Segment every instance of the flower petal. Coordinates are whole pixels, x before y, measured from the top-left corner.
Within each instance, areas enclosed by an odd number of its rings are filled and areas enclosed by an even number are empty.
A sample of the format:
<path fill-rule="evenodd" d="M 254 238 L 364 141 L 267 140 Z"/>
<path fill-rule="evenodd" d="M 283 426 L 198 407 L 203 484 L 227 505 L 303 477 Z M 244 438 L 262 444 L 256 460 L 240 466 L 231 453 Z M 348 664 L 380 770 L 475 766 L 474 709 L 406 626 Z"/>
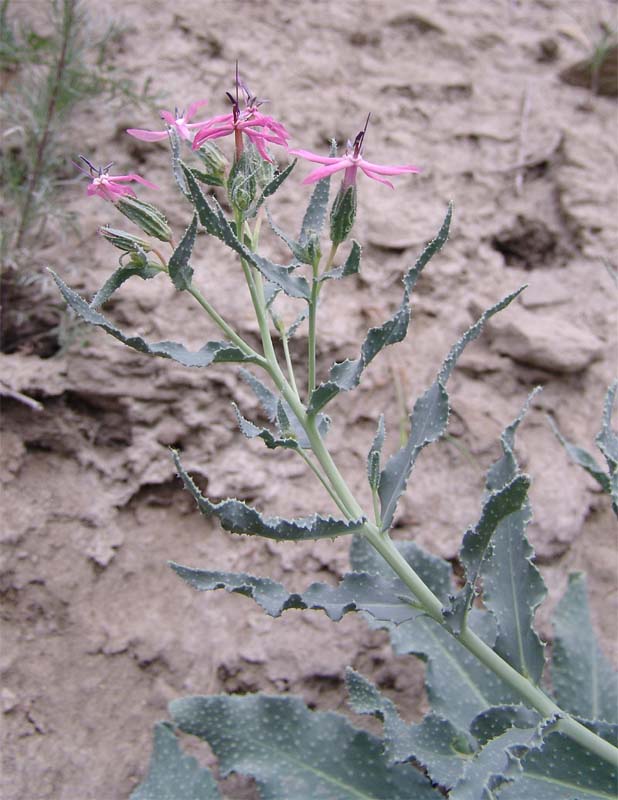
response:
<path fill-rule="evenodd" d="M 362 158 L 359 161 L 359 165 L 365 172 L 365 168 L 374 173 L 385 175 L 397 175 L 407 173 L 417 173 L 421 172 L 421 168 L 410 165 L 403 165 L 399 166 L 395 165 L 385 165 L 383 166 L 369 162 Z"/>
<path fill-rule="evenodd" d="M 167 132 L 152 131 L 137 129 L 127 129 L 126 132 L 135 138 L 145 141 L 159 141 L 167 138 Z"/>
<path fill-rule="evenodd" d="M 345 159 L 345 156 L 338 158 L 322 156 L 302 149 L 289 149 L 288 151 L 291 155 L 295 155 L 316 163 L 327 164 L 333 164 L 341 161 Z"/>
<path fill-rule="evenodd" d="M 201 107 L 206 106 L 209 100 L 204 99 L 192 103 L 188 106 L 187 110 L 184 116 L 187 121 L 189 121 Z"/>
<path fill-rule="evenodd" d="M 336 163 L 317 168 L 306 177 L 302 182 L 304 184 L 308 184 L 313 183 L 338 171 L 346 169 L 350 166 L 346 160 L 337 158 Z"/>

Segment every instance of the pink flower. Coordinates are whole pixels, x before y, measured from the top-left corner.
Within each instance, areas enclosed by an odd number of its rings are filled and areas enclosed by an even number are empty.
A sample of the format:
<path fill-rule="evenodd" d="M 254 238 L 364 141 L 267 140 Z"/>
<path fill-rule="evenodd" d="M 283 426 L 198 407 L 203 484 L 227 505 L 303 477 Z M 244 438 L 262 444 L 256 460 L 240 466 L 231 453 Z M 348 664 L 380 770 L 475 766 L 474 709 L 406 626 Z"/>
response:
<path fill-rule="evenodd" d="M 421 169 L 411 165 L 396 166 L 392 165 L 379 165 L 365 160 L 361 155 L 363 142 L 367 127 L 366 123 L 365 129 L 358 134 L 353 144 L 348 141 L 345 154 L 341 157 L 326 157 L 301 149 L 289 149 L 289 153 L 319 164 L 325 165 L 314 170 L 303 180 L 303 184 L 310 184 L 341 170 L 345 170 L 342 188 L 355 185 L 358 168 L 370 178 L 394 188 L 393 183 L 379 176 L 384 175 L 392 176 L 407 173 L 420 173 Z"/>
<path fill-rule="evenodd" d="M 122 196 L 136 196 L 132 188 L 124 184 L 134 181 L 151 188 L 158 189 L 156 185 L 134 173 L 114 176 L 109 175 L 109 170 L 114 162 L 110 162 L 106 167 L 96 168 L 88 159 L 80 155 L 80 159 L 87 164 L 89 172 L 76 163 L 77 168 L 92 179 L 87 189 L 87 196 L 98 196 L 113 203 Z"/>
<path fill-rule="evenodd" d="M 273 163 L 266 149 L 267 144 L 275 144 L 287 147 L 289 134 L 283 125 L 271 117 L 263 114 L 259 110 L 259 106 L 264 102 L 251 95 L 247 87 L 237 76 L 236 81 L 236 98 L 227 92 L 228 97 L 232 103 L 232 113 L 215 117 L 205 122 L 195 136 L 192 149 L 197 150 L 205 141 L 226 136 L 233 134 L 235 139 L 236 155 L 237 160 L 242 152 L 242 134 L 246 135 L 255 146 L 263 159 Z M 241 109 L 238 96 L 238 88 L 242 90 L 245 102 L 245 107 Z"/>
<path fill-rule="evenodd" d="M 203 125 L 205 121 L 196 122 L 190 123 L 189 120 L 194 116 L 198 109 L 207 104 L 208 100 L 200 100 L 189 105 L 186 111 L 180 111 L 177 107 L 174 114 L 165 110 L 161 110 L 160 114 L 163 120 L 171 127 L 175 128 L 181 137 L 190 141 L 192 137 L 191 129 L 197 128 Z M 153 131 L 138 129 L 127 129 L 127 133 L 136 138 L 145 141 L 160 141 L 168 137 L 168 131 Z"/>

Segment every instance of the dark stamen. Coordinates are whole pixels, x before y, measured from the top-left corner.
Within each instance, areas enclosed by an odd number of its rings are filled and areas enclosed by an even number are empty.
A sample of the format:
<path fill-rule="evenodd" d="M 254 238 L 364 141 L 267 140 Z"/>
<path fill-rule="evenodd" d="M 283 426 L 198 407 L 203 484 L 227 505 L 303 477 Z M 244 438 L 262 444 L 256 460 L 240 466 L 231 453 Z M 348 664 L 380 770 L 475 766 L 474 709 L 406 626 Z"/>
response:
<path fill-rule="evenodd" d="M 362 131 L 358 133 L 355 139 L 353 149 L 353 153 L 354 157 L 359 157 L 360 153 L 366 133 L 371 115 L 371 111 L 367 117 L 364 127 Z"/>
<path fill-rule="evenodd" d="M 100 176 L 100 170 L 95 167 L 89 159 L 82 155 L 79 155 L 79 157 L 89 168 L 92 174 L 93 173 L 98 173 Z"/>

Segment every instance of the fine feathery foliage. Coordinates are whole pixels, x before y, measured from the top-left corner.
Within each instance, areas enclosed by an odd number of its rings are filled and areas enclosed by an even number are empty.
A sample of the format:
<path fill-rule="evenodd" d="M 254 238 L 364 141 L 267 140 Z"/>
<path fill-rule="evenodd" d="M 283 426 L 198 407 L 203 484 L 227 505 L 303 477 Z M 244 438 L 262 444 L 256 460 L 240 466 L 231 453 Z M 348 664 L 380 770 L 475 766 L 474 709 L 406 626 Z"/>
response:
<path fill-rule="evenodd" d="M 253 392 L 267 424 L 248 419 L 233 405 L 241 433 L 277 454 L 283 449 L 304 460 L 338 509 L 337 516 L 314 512 L 292 520 L 268 515 L 237 498 L 206 498 L 173 450 L 176 471 L 204 517 L 232 533 L 292 541 L 349 537 L 351 570 L 334 585 L 318 582 L 290 589 L 269 577 L 170 563 L 187 586 L 202 592 L 221 590 L 242 595 L 274 618 L 291 609 L 323 610 L 334 623 L 349 613 L 360 613 L 370 627 L 387 630 L 395 654 L 420 658 L 425 664 L 425 687 L 430 711 L 420 722 L 405 723 L 393 702 L 363 675 L 348 669 L 346 681 L 351 709 L 381 721 L 381 735 L 370 735 L 340 715 L 310 710 L 299 697 L 265 695 L 188 697 L 170 703 L 171 721 L 156 725 L 150 768 L 131 800 L 209 800 L 222 797 L 216 776 L 183 753 L 181 733 L 207 742 L 218 762 L 218 776 L 236 773 L 251 778 L 263 800 L 417 799 L 498 800 L 523 797 L 538 800 L 591 800 L 614 797 L 618 776 L 616 675 L 598 645 L 591 623 L 582 576 L 573 575 L 555 613 L 551 693 L 547 688 L 547 650 L 534 628 L 535 612 L 547 593 L 525 533 L 533 512 L 527 495 L 531 479 L 519 470 L 514 438 L 536 394 L 536 389 L 500 437 L 501 455 L 487 472 L 478 518 L 464 533 L 460 551 L 461 581 L 456 582 L 450 564 L 409 541 L 391 541 L 398 504 L 412 477 L 420 452 L 446 435 L 450 412 L 447 384 L 461 354 L 482 333 L 487 321 L 516 301 L 523 288 L 515 289 L 482 313 L 449 350 L 432 383 L 414 402 L 403 443 L 389 455 L 384 414 L 380 417 L 365 463 L 375 522 L 363 511 L 327 449 L 326 438 L 332 420 L 322 412 L 335 397 L 357 388 L 367 368 L 385 348 L 402 341 L 409 331 L 414 290 L 425 268 L 446 243 L 453 215 L 450 204 L 438 232 L 404 274 L 401 300 L 387 320 L 366 332 L 358 357 L 334 363 L 322 381 L 316 356 L 320 293 L 337 281 L 353 281 L 361 266 L 361 245 L 351 238 L 338 261 L 339 248 L 349 237 L 357 210 L 357 171 L 374 180 L 418 171 L 416 167 L 373 164 L 361 155 L 367 126 L 339 158 L 333 142 L 329 157 L 297 149 L 290 153 L 320 165 L 304 181 L 315 185 L 296 237 L 279 228 L 266 204 L 293 175 L 296 161 L 278 171 L 269 149 L 288 145 L 285 127 L 259 110 L 259 102 L 238 78 L 231 113 L 200 123 L 187 122 L 203 100 L 183 112 L 163 112 L 167 132 L 132 129 L 132 135 L 154 141 L 169 136 L 173 176 L 190 215 L 177 241 L 164 212 L 137 197 L 129 184 L 153 185 L 137 174 L 115 175 L 93 168 L 90 193 L 111 202 L 140 231 L 138 235 L 107 225 L 100 232 L 121 253 L 119 266 L 89 302 L 53 274 L 61 294 L 78 317 L 139 352 L 170 359 L 190 368 L 225 363 L 241 364 L 241 377 Z M 194 352 L 174 341 L 153 342 L 121 330 L 99 310 L 130 278 L 151 279 L 165 274 L 187 301 L 195 300 L 224 336 Z M 216 238 L 237 258 L 256 316 L 259 343 L 248 341 L 214 307 L 218 297 L 204 297 L 196 284 L 202 235 Z M 616 506 L 618 494 L 618 437 L 611 425 L 618 382 L 608 390 L 597 444 L 607 463 L 606 473 L 589 453 L 559 437 L 573 459 L 591 473 Z M 291 264 L 278 264 L 259 251 L 263 218 L 291 252 Z M 305 324 L 307 337 L 306 386 L 301 383 L 288 341 Z M 231 166 L 212 140 L 234 135 L 234 157 Z M 330 177 L 341 170 L 345 176 L 331 203 Z M 283 319 L 295 300 L 301 309 L 292 323 Z M 227 193 L 221 203 L 205 186 Z M 331 240 L 325 260 L 321 249 L 328 234 Z"/>

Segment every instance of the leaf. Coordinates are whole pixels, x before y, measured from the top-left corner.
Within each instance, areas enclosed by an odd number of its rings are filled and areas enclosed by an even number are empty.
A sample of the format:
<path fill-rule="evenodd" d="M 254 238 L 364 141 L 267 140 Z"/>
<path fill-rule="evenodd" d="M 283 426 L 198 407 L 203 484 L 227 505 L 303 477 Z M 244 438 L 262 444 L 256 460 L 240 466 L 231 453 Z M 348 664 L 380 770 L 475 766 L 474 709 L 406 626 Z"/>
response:
<path fill-rule="evenodd" d="M 293 268 L 275 264 L 267 259 L 250 250 L 245 244 L 240 241 L 215 198 L 211 198 L 211 203 L 207 200 L 189 169 L 183 165 L 184 172 L 194 206 L 201 224 L 208 233 L 218 238 L 259 271 L 269 281 L 277 286 L 289 296 L 309 300 L 310 296 L 309 285 L 303 276 L 298 277 L 290 274 Z"/>
<path fill-rule="evenodd" d="M 610 479 L 608 474 L 599 465 L 595 458 L 586 450 L 565 439 L 561 433 L 552 417 L 548 416 L 547 418 L 554 433 L 562 445 L 573 462 L 587 471 L 599 484 L 605 492 L 611 493 Z"/>
<path fill-rule="evenodd" d="M 430 259 L 441 247 L 446 240 L 450 223 L 452 209 L 450 204 L 446 216 L 439 234 L 425 249 L 415 264 L 403 278 L 404 290 L 402 302 L 393 316 L 381 325 L 369 330 L 362 345 L 360 357 L 355 360 L 348 359 L 333 365 L 329 372 L 329 379 L 320 385 L 312 392 L 308 406 L 308 413 L 315 413 L 321 409 L 340 392 L 352 390 L 358 386 L 363 371 L 382 349 L 403 340 L 407 334 L 410 316 L 410 294 L 423 268 Z M 360 260 L 360 251 L 357 256 Z"/>
<path fill-rule="evenodd" d="M 192 221 L 169 260 L 168 265 L 169 274 L 175 288 L 180 291 L 190 288 L 193 274 L 193 270 L 188 263 L 191 256 L 196 236 L 198 219 L 194 213 Z"/>
<path fill-rule="evenodd" d="M 409 308 L 407 303 L 400 307 L 392 317 L 380 326 L 369 330 L 361 348 L 361 356 L 356 360 L 348 359 L 342 362 L 336 363 L 330 368 L 328 381 L 321 384 L 312 392 L 307 410 L 309 414 L 313 414 L 321 409 L 340 392 L 353 390 L 359 383 L 363 371 L 381 350 L 385 347 L 401 341 L 405 338 L 408 329 L 409 317 Z"/>
<path fill-rule="evenodd" d="M 171 359 L 189 367 L 206 367 L 212 363 L 233 362 L 258 363 L 256 357 L 248 356 L 238 348 L 224 341 L 218 341 L 209 342 L 196 352 L 190 351 L 182 344 L 169 341 L 157 342 L 150 344 L 138 336 L 128 336 L 113 325 L 101 314 L 93 308 L 79 295 L 67 286 L 51 269 L 50 271 L 61 293 L 68 304 L 85 322 L 95 326 L 101 327 L 108 333 L 128 346 L 140 352 Z"/>
<path fill-rule="evenodd" d="M 309 539 L 332 538 L 354 532 L 364 526 L 366 519 L 348 521 L 336 519 L 332 517 L 323 517 L 315 514 L 310 517 L 288 520 L 276 517 L 270 518 L 264 517 L 255 509 L 236 499 L 227 499 L 217 503 L 213 503 L 204 497 L 182 466 L 177 451 L 172 451 L 176 467 L 185 487 L 193 496 L 201 513 L 207 517 L 216 516 L 224 529 L 234 533 L 257 535 L 278 540 L 290 540 L 297 541 Z"/>
<path fill-rule="evenodd" d="M 125 281 L 134 276 L 147 280 L 164 271 L 159 267 L 149 263 L 143 265 L 132 265 L 122 266 L 115 271 L 96 294 L 90 304 L 90 308 L 97 309 L 110 299 L 111 296 Z"/>
<path fill-rule="evenodd" d="M 291 173 L 297 162 L 296 158 L 283 170 L 276 173 L 272 179 L 264 188 L 260 196 L 251 210 L 251 216 L 254 216 L 257 211 L 268 197 L 273 195 L 279 188 Z"/>
<path fill-rule="evenodd" d="M 539 734 L 536 726 L 531 728 L 512 727 L 497 737 L 489 741 L 465 767 L 464 774 L 449 794 L 450 800 L 493 800 L 497 796 L 502 798 L 499 788 L 511 779 L 516 763 L 515 758 L 511 751 L 517 752 L 538 740 Z M 537 795 L 530 795 L 530 800 L 537 800 Z M 515 795 L 522 800 L 526 795 Z"/>
<path fill-rule="evenodd" d="M 618 467 L 618 433 L 612 430 L 611 426 L 613 407 L 615 403 L 618 390 L 618 381 L 615 381 L 608 389 L 605 400 L 604 405 L 601 430 L 596 438 L 596 443 L 608 462 L 610 473 L 615 471 Z"/>
<path fill-rule="evenodd" d="M 283 241 L 284 241 L 294 258 L 303 263 L 311 263 L 311 259 L 304 246 L 301 246 L 298 242 L 288 235 L 275 223 L 267 207 L 266 209 L 266 215 L 271 228 L 276 235 Z"/>
<path fill-rule="evenodd" d="M 523 705 L 504 705 L 491 707 L 486 711 L 479 714 L 473 721 L 470 727 L 470 731 L 480 744 L 484 745 L 501 735 L 512 727 L 525 728 L 533 728 L 542 723 L 539 713 Z"/>
<path fill-rule="evenodd" d="M 219 760 L 220 769 L 224 777 L 234 772 L 253 777 L 263 800 L 288 800 L 305 798 L 313 800 L 354 800 L 384 798 L 391 800 L 437 800 L 440 796 L 425 777 L 408 765 L 388 766 L 380 740 L 365 732 L 355 729 L 343 716 L 330 712 L 310 712 L 301 699 L 293 697 L 274 697 L 259 694 L 239 696 L 187 697 L 170 703 L 170 711 L 176 724 L 185 732 L 206 740 Z"/>
<path fill-rule="evenodd" d="M 511 528 L 515 536 L 520 528 L 524 527 L 528 516 L 526 512 L 521 510 L 527 500 L 527 494 L 530 483 L 528 476 L 518 475 L 507 485 L 489 495 L 483 506 L 481 517 L 476 526 L 467 530 L 464 536 L 459 558 L 466 570 L 466 585 L 453 599 L 448 615 L 450 628 L 457 634 L 465 627 L 466 617 L 478 592 L 477 587 L 483 564 L 493 548 L 493 537 L 500 525 L 509 520 L 512 515 L 521 512 Z M 500 620 L 506 625 L 505 615 L 509 613 L 508 600 L 506 612 L 502 605 L 503 597 L 497 592 L 494 598 Z M 494 565 L 494 575 L 510 568 L 508 564 Z M 508 559 L 508 542 L 503 549 L 507 549 L 506 555 Z"/>
<path fill-rule="evenodd" d="M 155 725 L 153 750 L 147 776 L 143 782 L 131 793 L 130 800 L 220 800 L 221 796 L 214 778 L 210 770 L 199 766 L 196 759 L 183 753 L 171 725 L 166 722 L 160 722 Z"/>
<path fill-rule="evenodd" d="M 410 418 L 411 428 L 410 435 L 406 444 L 391 456 L 381 474 L 379 490 L 383 530 L 388 530 L 392 524 L 398 501 L 404 491 L 417 458 L 423 448 L 441 437 L 446 429 L 449 416 L 449 402 L 447 393 L 444 385 L 450 375 L 455 364 L 467 344 L 479 336 L 487 319 L 504 308 L 521 293 L 523 288 L 512 293 L 483 313 L 477 322 L 469 328 L 453 347 L 444 361 L 436 379 L 432 385 L 416 402 Z"/>
<path fill-rule="evenodd" d="M 554 632 L 552 671 L 552 682 L 555 695 L 560 706 L 569 713 L 591 720 L 603 720 L 614 723 L 618 722 L 618 677 L 600 648 L 594 632 L 588 606 L 585 577 L 580 573 L 570 574 L 567 590 L 557 606 L 554 615 Z"/>
<path fill-rule="evenodd" d="M 408 725 L 400 717 L 394 704 L 380 693 L 374 685 L 361 675 L 349 667 L 346 671 L 346 683 L 352 708 L 356 713 L 376 716 L 384 721 L 384 733 L 385 751 L 390 764 L 403 762 L 413 759 L 424 767 L 432 781 L 448 788 L 454 784 L 461 774 L 465 763 L 464 759 L 472 754 L 471 744 L 465 734 L 454 727 L 450 722 L 432 714 L 427 715 L 419 725 Z"/>
<path fill-rule="evenodd" d="M 261 428 L 243 417 L 235 403 L 233 403 L 240 429 L 244 436 L 250 439 L 257 438 L 261 438 L 269 449 L 283 448 L 297 450 L 301 449 L 299 443 L 295 438 L 275 437 L 271 431 L 265 428 Z"/>
<path fill-rule="evenodd" d="M 374 491 L 378 488 L 380 472 L 381 467 L 380 464 L 381 453 L 385 438 L 385 430 L 384 415 L 382 414 L 379 419 L 376 434 L 372 443 L 367 459 L 367 473 L 369 485 Z"/>
<path fill-rule="evenodd" d="M 267 386 L 248 370 L 244 368 L 239 368 L 239 375 L 252 390 L 270 422 L 275 422 L 277 415 L 278 398 Z"/>
<path fill-rule="evenodd" d="M 537 800 L 615 800 L 618 783 L 618 775 L 616 769 L 606 761 L 586 750 L 563 734 L 555 732 L 548 735 L 540 745 L 529 750 L 521 761 L 522 773 L 498 794 L 499 800 L 519 800 L 526 798 Z"/>
<path fill-rule="evenodd" d="M 418 612 L 394 593 L 393 582 L 363 573 L 348 573 L 334 586 L 314 581 L 304 592 L 291 593 L 281 584 L 268 578 L 263 578 L 244 573 L 232 573 L 191 568 L 170 562 L 172 569 L 193 588 L 199 591 L 210 591 L 222 589 L 251 598 L 270 616 L 277 617 L 290 608 L 301 609 L 323 610 L 331 620 L 338 621 L 347 613 L 361 611 L 367 612 L 377 619 L 402 620 L 415 616 Z"/>
<path fill-rule="evenodd" d="M 546 595 L 543 579 L 531 560 L 534 554 L 524 532 L 531 517 L 530 502 L 525 498 L 521 509 L 501 520 L 491 538 L 491 546 L 482 567 L 484 604 L 496 617 L 498 628 L 495 650 L 521 674 L 536 683 L 540 681 L 544 666 L 544 647 L 533 627 L 534 613 Z M 490 469 L 487 479 L 487 489 L 501 491 L 507 480 L 516 480 L 519 469 L 513 450 L 515 433 L 537 391 L 533 390 L 520 414 L 504 431 L 501 438 L 504 455 Z"/>
<path fill-rule="evenodd" d="M 316 183 L 306 211 L 303 220 L 299 237 L 299 243 L 301 247 L 305 247 L 312 238 L 319 236 L 323 229 L 326 219 L 328 205 L 330 186 L 330 176 L 327 176 Z M 336 153 L 336 143 L 333 139 L 331 143 L 330 153 L 332 158 Z"/>
<path fill-rule="evenodd" d="M 358 274 L 360 267 L 360 262 L 362 249 L 359 243 L 352 239 L 352 245 L 351 250 L 343 265 L 323 273 L 320 277 L 320 283 L 330 279 L 340 279 L 351 275 Z"/>
<path fill-rule="evenodd" d="M 520 698 L 513 688 L 502 682 L 498 676 L 479 662 L 454 636 L 438 623 L 426 616 L 420 616 L 413 620 L 389 629 L 393 647 L 398 654 L 414 654 L 427 661 L 426 680 L 426 690 L 434 713 L 451 722 L 455 728 L 467 730 L 475 717 L 492 706 L 517 704 Z M 469 616 L 469 627 L 490 646 L 495 642 L 495 623 L 489 614 L 473 609 Z"/>

